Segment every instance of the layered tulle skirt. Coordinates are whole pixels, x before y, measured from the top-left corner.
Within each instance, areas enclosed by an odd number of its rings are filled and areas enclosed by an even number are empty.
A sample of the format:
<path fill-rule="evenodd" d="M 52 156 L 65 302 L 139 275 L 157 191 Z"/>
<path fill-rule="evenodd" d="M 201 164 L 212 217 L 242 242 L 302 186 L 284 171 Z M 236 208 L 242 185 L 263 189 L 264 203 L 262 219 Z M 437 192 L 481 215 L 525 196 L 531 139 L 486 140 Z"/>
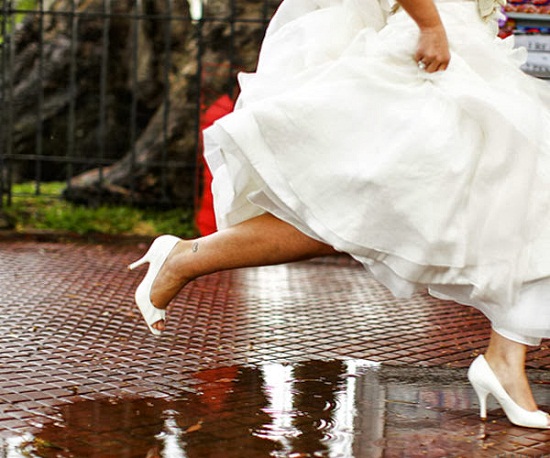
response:
<path fill-rule="evenodd" d="M 446 1 L 437 3 L 448 34 L 452 57 L 448 71 L 429 74 L 419 69 L 414 59 L 419 28 L 403 10 L 390 15 L 373 0 L 285 0 L 270 24 L 262 49 L 256 73 L 239 75 L 241 91 L 236 110 L 205 131 L 205 156 L 214 177 L 213 189 L 218 227 L 227 227 L 268 211 L 309 235 L 353 256 L 367 268 L 398 297 L 407 297 L 421 287 L 434 295 L 477 307 L 489 318 L 496 330 L 518 341 L 534 344 L 550 334 L 550 85 L 525 75 L 519 68 L 525 58 L 525 51 L 513 49 L 513 42 L 496 37 L 496 20 L 481 21 L 474 1 Z"/>

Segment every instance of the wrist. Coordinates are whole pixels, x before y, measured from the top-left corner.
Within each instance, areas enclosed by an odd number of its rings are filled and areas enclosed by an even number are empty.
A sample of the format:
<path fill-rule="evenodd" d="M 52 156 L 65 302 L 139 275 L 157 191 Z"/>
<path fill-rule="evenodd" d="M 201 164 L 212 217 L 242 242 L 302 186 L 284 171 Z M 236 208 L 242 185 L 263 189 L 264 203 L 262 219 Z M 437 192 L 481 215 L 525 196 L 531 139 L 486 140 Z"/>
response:
<path fill-rule="evenodd" d="M 419 23 L 418 26 L 421 31 L 421 32 L 440 33 L 445 33 L 445 29 L 441 21 L 436 21 L 438 22 L 430 23 Z"/>

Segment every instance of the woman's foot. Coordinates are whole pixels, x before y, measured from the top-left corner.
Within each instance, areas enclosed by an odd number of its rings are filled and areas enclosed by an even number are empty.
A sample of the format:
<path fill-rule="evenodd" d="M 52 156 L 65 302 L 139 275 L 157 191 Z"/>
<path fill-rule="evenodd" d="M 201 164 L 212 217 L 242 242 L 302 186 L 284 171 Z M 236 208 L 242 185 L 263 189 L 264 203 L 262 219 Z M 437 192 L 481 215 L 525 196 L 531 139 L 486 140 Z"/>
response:
<path fill-rule="evenodd" d="M 528 410 L 520 405 L 510 397 L 509 393 L 504 388 L 484 357 L 480 355 L 472 363 L 468 371 L 468 378 L 478 396 L 480 405 L 480 416 L 483 420 L 487 418 L 487 399 L 489 395 L 493 396 L 501 406 L 510 422 L 518 426 L 545 429 L 550 429 L 550 418 L 548 414 L 539 410 Z"/>
<path fill-rule="evenodd" d="M 505 390 L 509 395 L 519 406 L 528 411 L 538 411 L 537 404 L 533 396 L 525 371 L 518 370 L 517 365 L 489 353 L 484 356 L 490 367 Z"/>
<path fill-rule="evenodd" d="M 133 270 L 145 264 L 148 264 L 148 268 L 144 277 L 136 289 L 134 296 L 137 305 L 146 323 L 153 334 L 158 335 L 162 334 L 162 331 L 153 325 L 160 321 L 164 321 L 165 317 L 165 310 L 156 308 L 151 301 L 151 292 L 153 284 L 158 274 L 174 247 L 178 244 L 181 239 L 171 235 L 164 235 L 155 239 L 145 254 L 139 259 L 128 266 L 129 270 Z"/>
<path fill-rule="evenodd" d="M 192 276 L 186 276 L 185 267 L 189 262 L 190 255 L 196 252 L 197 243 L 191 240 L 180 240 L 174 247 L 165 261 L 154 281 L 151 288 L 150 298 L 153 305 L 157 308 L 163 310 L 167 307 L 169 303 L 187 283 L 192 280 Z M 164 319 L 150 325 L 159 331 L 164 331 L 165 327 Z"/>
<path fill-rule="evenodd" d="M 486 418 L 486 401 L 488 394 L 492 394 L 497 400 L 512 423 L 521 426 L 540 428 L 550 428 L 550 417 L 546 412 L 539 411 L 525 372 L 525 362 L 527 350 L 527 346 L 509 339 L 493 330 L 486 354 L 477 358 L 470 367 L 468 376 L 480 400 L 480 414 L 482 418 Z"/>
<path fill-rule="evenodd" d="M 513 400 L 521 407 L 529 411 L 537 411 L 537 405 L 534 399 L 525 371 L 525 365 L 527 349 L 526 345 L 510 340 L 492 329 L 489 345 L 485 354 L 485 359 L 503 387 Z"/>

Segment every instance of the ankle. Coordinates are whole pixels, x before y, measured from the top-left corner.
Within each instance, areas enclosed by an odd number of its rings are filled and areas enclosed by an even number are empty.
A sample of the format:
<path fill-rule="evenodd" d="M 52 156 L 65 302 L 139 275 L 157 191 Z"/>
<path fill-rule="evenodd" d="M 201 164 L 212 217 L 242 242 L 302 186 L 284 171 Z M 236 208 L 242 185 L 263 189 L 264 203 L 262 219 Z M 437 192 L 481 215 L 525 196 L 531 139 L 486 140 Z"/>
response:
<path fill-rule="evenodd" d="M 182 240 L 175 245 L 170 254 L 166 259 L 152 285 L 150 292 L 150 300 L 156 308 L 165 309 L 170 301 L 174 298 L 177 293 L 194 278 L 189 272 L 188 267 L 193 265 L 188 258 L 191 251 L 191 241 Z"/>
<path fill-rule="evenodd" d="M 525 372 L 524 360 L 520 358 L 515 358 L 508 354 L 504 354 L 500 353 L 494 354 L 488 351 L 485 355 L 485 358 L 490 367 L 497 377 L 503 386 L 508 385 L 522 379 L 526 379 Z"/>
<path fill-rule="evenodd" d="M 172 280 L 184 285 L 197 278 L 194 269 L 194 258 L 197 254 L 197 242 L 193 240 L 181 240 L 174 249 L 171 255 L 166 260 L 162 272 L 170 276 Z"/>
<path fill-rule="evenodd" d="M 529 411 L 533 411 L 537 410 L 537 405 L 532 394 L 528 379 L 525 371 L 524 360 L 521 358 L 515 358 L 510 355 L 497 354 L 495 355 L 488 351 L 485 358 L 490 367 L 504 389 L 514 401 L 523 408 Z"/>

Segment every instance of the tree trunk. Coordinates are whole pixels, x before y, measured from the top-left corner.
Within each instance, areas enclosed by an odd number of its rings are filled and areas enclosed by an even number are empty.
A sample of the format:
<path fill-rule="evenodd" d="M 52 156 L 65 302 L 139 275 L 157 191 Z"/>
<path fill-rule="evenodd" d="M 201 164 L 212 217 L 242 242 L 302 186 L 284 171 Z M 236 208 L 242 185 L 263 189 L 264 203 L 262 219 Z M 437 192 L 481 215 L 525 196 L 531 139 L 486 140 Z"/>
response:
<path fill-rule="evenodd" d="M 79 201 L 107 200 L 116 202 L 127 201 L 143 204 L 156 204 L 164 202 L 168 205 L 193 206 L 196 190 L 195 180 L 198 150 L 198 111 L 223 94 L 235 92 L 236 81 L 235 76 L 238 70 L 250 71 L 254 69 L 260 44 L 265 30 L 265 0 L 241 0 L 237 5 L 233 30 L 230 22 L 226 20 L 206 21 L 191 24 L 192 32 L 186 35 L 185 51 L 173 61 L 167 100 L 168 106 L 161 102 L 134 144 L 119 161 L 110 167 L 88 171 L 71 180 L 70 187 L 66 192 L 67 198 Z M 205 18 L 229 18 L 231 13 L 228 0 L 210 0 L 204 12 Z M 198 81 L 199 58 L 202 66 L 201 81 Z M 244 18 L 254 18 L 258 21 L 238 22 Z M 199 50 L 199 34 L 203 43 Z M 168 164 L 165 168 L 155 164 Z"/>

